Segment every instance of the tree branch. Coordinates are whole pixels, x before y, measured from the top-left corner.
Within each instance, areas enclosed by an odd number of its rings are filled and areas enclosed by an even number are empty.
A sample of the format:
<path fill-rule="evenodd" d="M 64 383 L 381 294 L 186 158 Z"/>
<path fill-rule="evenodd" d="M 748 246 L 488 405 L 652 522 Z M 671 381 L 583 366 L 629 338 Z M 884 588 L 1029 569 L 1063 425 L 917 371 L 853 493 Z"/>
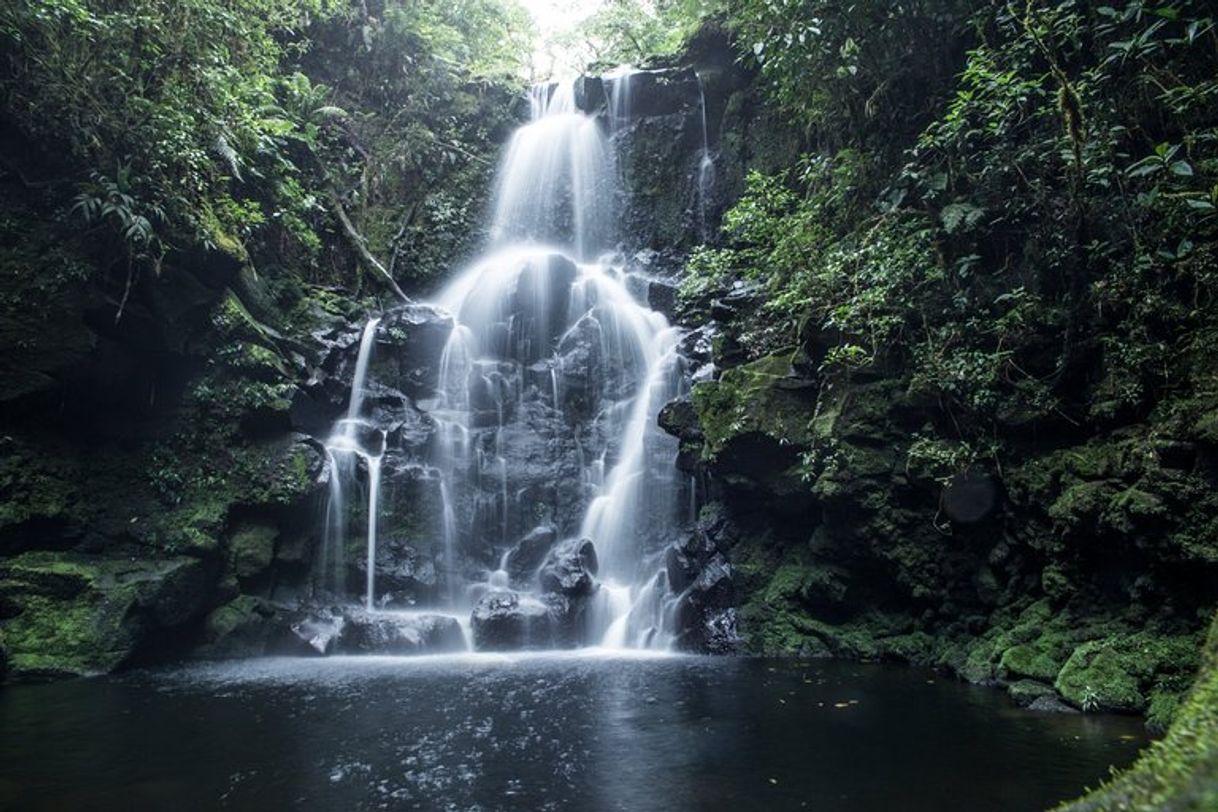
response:
<path fill-rule="evenodd" d="M 372 255 L 367 246 L 366 241 L 351 222 L 336 193 L 331 191 L 329 196 L 333 213 L 340 224 L 347 240 L 365 266 L 379 274 L 390 288 L 405 302 L 410 303 L 411 299 L 403 292 L 384 265 Z"/>

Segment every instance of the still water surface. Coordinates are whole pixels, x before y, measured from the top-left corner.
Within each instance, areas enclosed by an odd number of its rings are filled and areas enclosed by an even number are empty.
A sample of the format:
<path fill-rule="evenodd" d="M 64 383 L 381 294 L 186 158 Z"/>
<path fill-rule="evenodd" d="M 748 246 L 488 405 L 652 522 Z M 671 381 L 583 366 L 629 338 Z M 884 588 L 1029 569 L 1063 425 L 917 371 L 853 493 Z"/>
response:
<path fill-rule="evenodd" d="M 0 810 L 375 809 L 510 810 L 817 810 L 821 812 L 1034 812 L 1094 785 L 1115 765 L 1127 765 L 1146 742 L 1139 719 L 1048 715 L 1015 709 L 1001 691 L 968 686 L 923 670 L 836 662 L 586 654 L 404 658 L 275 659 L 202 666 L 0 690 Z"/>

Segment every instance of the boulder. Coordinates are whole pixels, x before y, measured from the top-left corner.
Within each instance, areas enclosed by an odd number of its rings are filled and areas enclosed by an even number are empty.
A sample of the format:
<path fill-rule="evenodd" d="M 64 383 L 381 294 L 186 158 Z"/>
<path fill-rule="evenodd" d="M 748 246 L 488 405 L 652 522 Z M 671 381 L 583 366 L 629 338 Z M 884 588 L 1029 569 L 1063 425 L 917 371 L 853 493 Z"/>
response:
<path fill-rule="evenodd" d="M 574 648 L 588 643 L 587 625 L 590 601 L 585 598 L 574 598 L 556 593 L 543 594 L 541 600 L 546 606 L 549 614 L 552 645 L 561 648 Z"/>
<path fill-rule="evenodd" d="M 588 539 L 569 539 L 562 542 L 552 549 L 540 567 L 538 578 L 541 589 L 544 593 L 555 593 L 570 597 L 587 597 L 595 591 L 596 586 L 595 575 L 598 569 L 597 555 L 592 541 Z"/>
<path fill-rule="evenodd" d="M 552 254 L 544 258 L 528 261 L 517 277 L 514 295 L 515 309 L 508 316 L 511 346 L 518 348 L 512 355 L 530 363 L 549 357 L 566 327 L 570 302 L 570 289 L 579 272 L 574 260 L 559 254 Z"/>
<path fill-rule="evenodd" d="M 1040 712 L 1074 714 L 1080 711 L 1066 704 L 1055 696 L 1041 696 L 1033 701 L 1027 706 L 1029 710 Z"/>
<path fill-rule="evenodd" d="M 731 607 L 710 612 L 703 619 L 702 627 L 699 631 L 700 637 L 700 652 L 716 655 L 729 655 L 738 652 L 743 641 L 739 633 L 739 616 L 736 608 Z"/>
<path fill-rule="evenodd" d="M 479 651 L 506 651 L 533 648 L 546 648 L 552 646 L 553 632 L 551 608 L 545 603 L 532 597 L 509 591 L 498 591 L 485 594 L 474 607 L 471 618 L 474 648 Z"/>
<path fill-rule="evenodd" d="M 457 619 L 449 615 L 381 612 L 356 612 L 348 615 L 335 644 L 335 652 L 346 654 L 413 655 L 464 651 L 466 647 L 464 634 Z"/>
<path fill-rule="evenodd" d="M 216 574 L 214 566 L 187 556 L 153 560 L 83 555 L 74 553 L 30 552 L 0 562 L 0 643 L 8 650 L 10 671 L 19 678 L 41 678 L 95 674 L 110 671 L 148 650 L 165 630 L 179 628 L 203 615 Z"/>
<path fill-rule="evenodd" d="M 525 585 L 531 584 L 539 568 L 550 552 L 557 539 L 557 530 L 551 525 L 541 525 L 528 532 L 506 555 L 506 569 L 513 583 Z"/>
<path fill-rule="evenodd" d="M 1029 707 L 1038 700 L 1045 698 L 1057 699 L 1057 693 L 1052 686 L 1036 680 L 1022 679 L 1008 685 L 1008 693 L 1014 703 L 1021 707 Z"/>
<path fill-rule="evenodd" d="M 684 441 L 695 441 L 700 443 L 703 438 L 696 410 L 690 398 L 682 398 L 668 402 L 662 407 L 657 418 L 657 424 L 665 432 Z"/>
<path fill-rule="evenodd" d="M 606 104 L 606 92 L 603 80 L 599 77 L 593 76 L 579 76 L 574 83 L 575 102 L 578 109 L 588 113 L 595 113 Z"/>
<path fill-rule="evenodd" d="M 347 618 L 336 609 L 316 609 L 297 612 L 286 625 L 286 634 L 280 633 L 277 640 L 272 641 L 271 649 L 273 653 L 286 653 L 309 655 L 328 655 L 335 651 L 336 645 L 347 626 Z"/>

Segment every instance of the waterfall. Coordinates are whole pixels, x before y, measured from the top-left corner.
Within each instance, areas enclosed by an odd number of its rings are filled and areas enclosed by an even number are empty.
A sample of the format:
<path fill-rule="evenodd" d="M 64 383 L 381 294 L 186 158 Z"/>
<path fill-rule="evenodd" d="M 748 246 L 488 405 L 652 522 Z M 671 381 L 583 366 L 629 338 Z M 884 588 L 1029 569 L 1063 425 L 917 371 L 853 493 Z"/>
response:
<path fill-rule="evenodd" d="M 380 317 L 373 317 L 367 322 L 362 330 L 346 418 L 338 421 L 332 434 L 326 441 L 325 448 L 330 468 L 330 487 L 323 546 L 323 585 L 336 593 L 342 593 L 345 556 L 347 509 L 345 480 L 353 479 L 356 460 L 363 460 L 367 471 L 367 528 L 366 532 L 367 566 L 365 601 L 368 609 L 372 608 L 375 589 L 375 563 L 380 481 L 380 463 L 385 447 L 385 433 L 361 418 L 367 387 L 368 371 Z"/>
<path fill-rule="evenodd" d="M 604 76 L 608 101 L 608 122 L 611 133 L 615 133 L 627 125 L 633 113 L 632 104 L 632 92 L 633 80 L 637 72 L 630 65 L 624 65 Z"/>
<path fill-rule="evenodd" d="M 547 549 L 581 537 L 591 539 L 599 567 L 576 635 L 582 644 L 665 647 L 672 638 L 670 595 L 663 565 L 663 550 L 687 520 L 686 482 L 674 469 L 678 441 L 657 428 L 657 413 L 666 402 L 687 392 L 688 376 L 678 351 L 679 331 L 630 291 L 640 288 L 617 248 L 617 206 L 623 190 L 607 128 L 617 128 L 630 117 L 630 68 L 609 75 L 604 118 L 578 109 L 575 82 L 535 86 L 529 93 L 531 119 L 512 135 L 497 173 L 491 202 L 489 248 L 434 298 L 435 306 L 452 315 L 452 325 L 436 354 L 435 396 L 418 402 L 435 428 L 420 463 L 439 476 L 440 517 L 430 559 L 443 564 L 445 610 L 470 613 L 488 596 L 501 595 L 534 613 L 551 610 L 555 593 L 543 593 L 534 573 Z M 380 319 L 369 319 L 361 337 L 348 411 L 326 444 L 333 472 L 326 545 L 341 551 L 351 469 L 361 460 L 368 475 L 365 604 L 369 611 L 378 605 L 376 558 L 382 462 L 388 435 L 363 413 L 370 363 Z M 550 547 L 531 549 L 529 539 L 549 539 Z M 378 415 L 386 398 L 378 389 Z"/>
<path fill-rule="evenodd" d="M 697 189 L 699 212 L 699 221 L 700 237 L 704 243 L 709 239 L 709 226 L 707 214 L 708 199 L 714 183 L 715 175 L 714 161 L 710 150 L 704 82 L 701 74 L 696 74 L 699 92 L 699 101 L 702 137 L 702 147 L 699 162 Z"/>

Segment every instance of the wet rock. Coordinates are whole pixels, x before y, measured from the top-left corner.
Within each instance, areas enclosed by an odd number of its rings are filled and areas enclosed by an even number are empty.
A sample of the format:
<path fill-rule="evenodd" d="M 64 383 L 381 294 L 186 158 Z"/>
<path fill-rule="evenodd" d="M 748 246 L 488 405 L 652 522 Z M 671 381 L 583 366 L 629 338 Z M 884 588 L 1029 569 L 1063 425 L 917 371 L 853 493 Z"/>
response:
<path fill-rule="evenodd" d="M 665 564 L 668 583 L 673 592 L 680 593 L 696 581 L 705 564 L 714 556 L 716 551 L 708 536 L 700 528 L 687 534 L 668 548 L 665 555 Z"/>
<path fill-rule="evenodd" d="M 690 69 L 663 69 L 665 70 L 641 71 L 632 76 L 632 106 L 634 115 L 641 117 L 653 117 L 685 112 L 697 114 L 700 103 L 700 93 L 696 74 Z"/>
<path fill-rule="evenodd" d="M 522 359 L 527 364 L 548 357 L 565 328 L 570 300 L 569 291 L 579 272 L 574 261 L 562 255 L 552 254 L 542 260 L 529 262 L 521 271 L 517 279 L 514 300 L 516 307 L 509 316 L 510 328 L 509 340 L 517 350 L 510 355 Z"/>
<path fill-rule="evenodd" d="M 390 391 L 374 395 L 365 402 L 371 424 L 379 428 L 384 434 L 386 447 L 405 452 L 416 452 L 423 448 L 431 439 L 436 429 L 434 418 L 421 411 L 407 396 L 395 391 Z"/>
<path fill-rule="evenodd" d="M 584 317 L 564 335 L 558 347 L 555 374 L 557 378 L 560 408 L 569 419 L 576 421 L 587 421 L 593 418 L 601 406 L 598 393 L 604 368 L 602 361 L 603 338 L 600 325 L 594 318 Z"/>
<path fill-rule="evenodd" d="M 341 613 L 330 609 L 296 613 L 286 624 L 286 634 L 276 635 L 281 639 L 272 641 L 270 650 L 285 653 L 294 653 L 324 655 L 333 653 L 337 643 L 344 631 L 347 624 L 346 619 Z"/>
<path fill-rule="evenodd" d="M 683 650 L 706 653 L 735 648 L 736 630 L 736 617 L 734 613 L 736 591 L 730 565 L 721 554 L 716 553 L 704 565 L 694 582 L 688 586 L 676 609 L 676 621 L 678 630 L 678 644 Z M 730 609 L 734 614 L 727 614 Z"/>
<path fill-rule="evenodd" d="M 1008 693 L 1014 703 L 1022 707 L 1028 707 L 1038 700 L 1045 698 L 1057 699 L 1057 693 L 1052 686 L 1035 680 L 1024 679 L 1012 683 L 1007 687 Z"/>
<path fill-rule="evenodd" d="M 1063 702 L 1055 696 L 1043 696 L 1034 700 L 1027 706 L 1029 710 L 1041 712 L 1073 714 L 1080 711 Z"/>
<path fill-rule="evenodd" d="M 251 595 L 239 595 L 216 609 L 205 617 L 199 643 L 192 652 L 192 656 L 203 659 L 227 659 L 256 657 L 268 655 L 314 657 L 333 653 L 337 639 L 345 624 L 345 619 L 338 609 L 316 607 L 294 608 Z"/>
<path fill-rule="evenodd" d="M 597 555 L 592 541 L 588 539 L 569 539 L 562 542 L 550 551 L 542 565 L 538 575 L 539 584 L 543 592 L 560 594 L 570 597 L 587 597 L 595 591 L 596 584 L 595 575 L 598 569 Z"/>
<path fill-rule="evenodd" d="M 485 594 L 475 606 L 471 618 L 471 625 L 474 641 L 474 648 L 479 651 L 506 651 L 533 648 L 545 648 L 551 645 L 553 636 L 551 608 L 543 601 L 511 591 L 498 591 Z"/>
<path fill-rule="evenodd" d="M 730 655 L 739 651 L 743 641 L 739 633 L 739 616 L 736 608 L 730 607 L 725 609 L 710 612 L 704 617 L 699 634 L 699 650 L 705 653 L 715 655 Z"/>
<path fill-rule="evenodd" d="M 431 397 L 438 384 L 440 358 L 453 326 L 452 316 L 441 309 L 427 304 L 413 303 L 390 310 L 383 315 L 375 330 L 375 342 L 369 363 L 369 379 L 384 387 L 388 387 L 415 399 Z M 342 391 L 348 396 L 355 371 L 360 337 L 358 332 L 353 340 L 344 341 L 337 358 L 327 358 L 323 365 L 333 369 L 332 377 L 341 384 Z"/>
<path fill-rule="evenodd" d="M 407 655 L 465 651 L 465 640 L 459 622 L 451 616 L 434 614 L 411 614 L 354 612 L 348 615 L 334 646 L 336 652 L 348 654 L 374 654 Z"/>
<path fill-rule="evenodd" d="M 648 284 L 646 300 L 650 308 L 662 314 L 670 320 L 674 320 L 677 308 L 677 285 L 669 280 L 651 279 Z"/>
<path fill-rule="evenodd" d="M 238 595 L 228 602 L 209 613 L 204 621 L 199 644 L 193 652 L 194 656 L 204 659 L 226 659 L 256 657 L 267 654 L 271 639 L 285 628 L 282 619 L 282 611 L 263 599 L 249 595 Z"/>
<path fill-rule="evenodd" d="M 434 560 L 431 556 L 422 553 L 406 539 L 399 536 L 388 536 L 379 538 L 376 553 L 376 605 L 383 607 L 410 607 L 435 596 L 439 580 Z M 356 591 L 364 589 L 367 569 L 367 555 L 360 555 L 353 561 L 349 587 Z"/>
<path fill-rule="evenodd" d="M 679 346 L 682 355 L 694 365 L 702 365 L 709 364 L 713 359 L 713 352 L 714 340 L 718 332 L 718 325 L 712 322 L 690 331 L 683 336 Z"/>
<path fill-rule="evenodd" d="M 535 528 L 523 537 L 506 556 L 506 568 L 513 583 L 531 585 L 538 570 L 557 540 L 557 531 L 552 525 L 542 525 Z"/>
<path fill-rule="evenodd" d="M 554 646 L 565 648 L 577 647 L 588 643 L 587 632 L 589 600 L 585 597 L 570 597 L 557 593 L 547 593 L 540 598 L 547 608 L 550 620 L 550 631 Z"/>
<path fill-rule="evenodd" d="M 702 438 L 697 412 L 691 400 L 688 397 L 668 402 L 661 408 L 657 420 L 659 427 L 669 434 L 684 440 L 701 442 Z"/>
<path fill-rule="evenodd" d="M 577 108 L 585 112 L 594 113 L 603 108 L 606 102 L 606 93 L 603 81 L 600 77 L 590 76 L 582 76 L 575 79 L 574 86 L 575 103 Z"/>

